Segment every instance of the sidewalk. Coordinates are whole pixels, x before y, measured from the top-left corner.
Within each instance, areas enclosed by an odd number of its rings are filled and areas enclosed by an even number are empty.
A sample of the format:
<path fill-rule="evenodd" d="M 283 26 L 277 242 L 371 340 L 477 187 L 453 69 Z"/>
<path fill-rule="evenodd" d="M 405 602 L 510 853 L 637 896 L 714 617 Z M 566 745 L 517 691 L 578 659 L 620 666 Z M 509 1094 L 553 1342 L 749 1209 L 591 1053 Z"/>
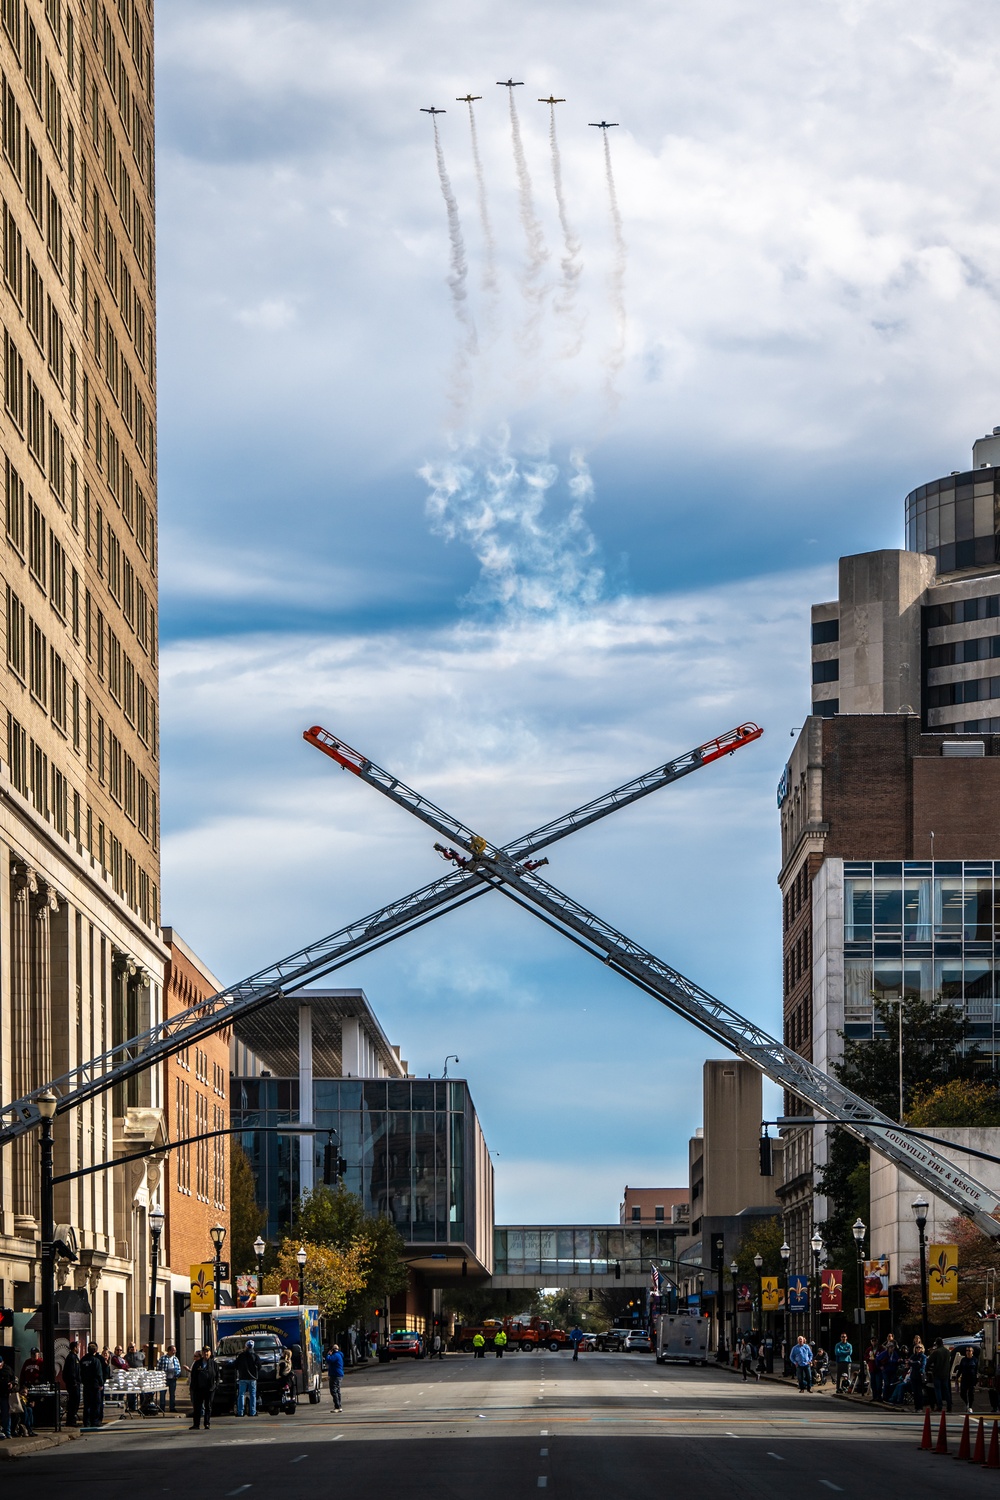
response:
<path fill-rule="evenodd" d="M 837 1393 L 835 1381 L 829 1380 L 824 1386 L 813 1385 L 813 1392 L 844 1401 L 854 1405 L 874 1409 L 881 1409 L 886 1404 L 873 1402 L 869 1394 Z M 786 1376 L 776 1371 L 771 1374 L 763 1373 L 761 1379 L 796 1391 L 798 1387 L 797 1375 Z M 741 1376 L 741 1370 L 728 1364 L 719 1366 L 720 1369 L 727 1369 L 735 1376 Z"/>
<path fill-rule="evenodd" d="M 18 1460 L 77 1440 L 80 1435 L 79 1430 L 37 1434 L 29 1438 L 12 1438 L 0 1441 L 0 1462 Z"/>

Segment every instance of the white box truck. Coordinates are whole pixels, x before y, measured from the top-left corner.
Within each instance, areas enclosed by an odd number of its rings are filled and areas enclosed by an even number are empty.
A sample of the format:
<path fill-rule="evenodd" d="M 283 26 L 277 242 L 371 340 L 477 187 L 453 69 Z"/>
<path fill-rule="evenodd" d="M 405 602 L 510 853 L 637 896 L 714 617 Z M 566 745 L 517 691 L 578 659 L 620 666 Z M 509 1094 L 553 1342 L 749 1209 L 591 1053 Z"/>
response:
<path fill-rule="evenodd" d="M 708 1358 L 708 1336 L 709 1318 L 694 1312 L 680 1312 L 676 1314 L 661 1314 L 656 1317 L 656 1362 L 662 1364 L 672 1361 L 706 1365 Z"/>

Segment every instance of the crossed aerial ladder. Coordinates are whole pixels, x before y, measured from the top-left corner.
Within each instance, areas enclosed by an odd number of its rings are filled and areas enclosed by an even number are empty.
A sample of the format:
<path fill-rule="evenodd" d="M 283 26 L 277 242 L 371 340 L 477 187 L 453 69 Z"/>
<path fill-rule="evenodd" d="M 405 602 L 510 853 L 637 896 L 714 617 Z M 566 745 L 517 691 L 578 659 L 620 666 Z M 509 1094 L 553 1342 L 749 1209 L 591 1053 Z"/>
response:
<path fill-rule="evenodd" d="M 918 1139 L 885 1114 L 545 880 L 537 872 L 548 860 L 536 857 L 564 837 L 754 742 L 763 732 L 756 724 L 746 723 L 503 846 L 497 846 L 318 725 L 306 731 L 303 738 L 342 767 L 436 831 L 447 843 L 434 845 L 453 868 L 439 880 L 131 1038 L 0 1109 L 0 1145 L 34 1128 L 40 1117 L 38 1097 L 49 1090 L 57 1096 L 56 1114 L 64 1113 L 286 994 L 495 889 L 758 1069 L 827 1120 L 837 1122 L 994 1237 L 1000 1237 L 1000 1205 L 995 1192 L 966 1173 L 925 1139 Z"/>

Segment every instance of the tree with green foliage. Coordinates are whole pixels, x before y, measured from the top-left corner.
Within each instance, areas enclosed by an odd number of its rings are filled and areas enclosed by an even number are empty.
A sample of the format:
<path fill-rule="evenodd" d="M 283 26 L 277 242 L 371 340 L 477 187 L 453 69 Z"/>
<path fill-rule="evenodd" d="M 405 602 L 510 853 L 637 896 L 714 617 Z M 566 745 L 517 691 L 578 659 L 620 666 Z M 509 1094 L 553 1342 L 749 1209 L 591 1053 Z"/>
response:
<path fill-rule="evenodd" d="M 993 1084 L 972 1082 L 963 1078 L 957 1078 L 928 1090 L 919 1095 L 907 1113 L 907 1123 L 916 1127 L 991 1127 L 1000 1125 L 1000 1092 Z"/>
<path fill-rule="evenodd" d="M 408 1277 L 407 1268 L 403 1259 L 404 1241 L 392 1221 L 387 1217 L 366 1214 L 361 1198 L 339 1183 L 334 1187 L 319 1185 L 297 1201 L 293 1234 L 311 1242 L 345 1251 L 354 1246 L 362 1246 L 363 1288 L 348 1293 L 341 1318 L 344 1326 L 368 1318 L 385 1297 L 397 1295 L 406 1290 Z"/>
<path fill-rule="evenodd" d="M 844 1046 L 843 1057 L 831 1069 L 836 1079 L 895 1120 L 899 1115 L 900 1017 L 902 1024 L 903 1103 L 912 1101 L 915 1108 L 939 1090 L 958 1081 L 968 1084 L 975 1074 L 979 1054 L 974 1048 L 963 1054 L 964 1016 L 961 1007 L 912 998 L 900 1007 L 877 999 L 874 1003 L 876 1035 L 872 1039 L 841 1036 Z M 860 1306 L 857 1265 L 857 1248 L 851 1227 L 858 1218 L 867 1224 L 870 1214 L 868 1147 L 843 1130 L 830 1131 L 827 1163 L 817 1170 L 817 1186 L 828 1202 L 828 1218 L 822 1227 L 826 1264 L 843 1269 L 845 1307 Z"/>
<path fill-rule="evenodd" d="M 783 1268 L 780 1251 L 783 1240 L 782 1220 L 779 1213 L 765 1218 L 759 1217 L 749 1221 L 749 1225 L 740 1242 L 734 1258 L 738 1267 L 737 1280 L 747 1282 L 756 1289 L 757 1269 L 753 1258 L 758 1254 L 762 1256 L 761 1276 L 781 1276 Z"/>
<path fill-rule="evenodd" d="M 237 1137 L 230 1137 L 229 1240 L 226 1248 L 233 1275 L 257 1270 L 257 1262 L 253 1245 L 266 1223 L 266 1212 L 257 1204 L 255 1179 L 250 1162 Z"/>

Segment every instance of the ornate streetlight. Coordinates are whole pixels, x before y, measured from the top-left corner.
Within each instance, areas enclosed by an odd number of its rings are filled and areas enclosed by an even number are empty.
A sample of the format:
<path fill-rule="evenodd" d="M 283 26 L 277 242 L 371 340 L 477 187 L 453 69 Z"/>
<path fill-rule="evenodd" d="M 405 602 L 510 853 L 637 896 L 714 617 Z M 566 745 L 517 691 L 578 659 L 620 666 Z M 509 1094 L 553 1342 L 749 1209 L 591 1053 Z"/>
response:
<path fill-rule="evenodd" d="M 166 1216 L 160 1206 L 154 1205 L 148 1213 L 148 1223 L 150 1234 L 150 1263 L 151 1271 L 149 1305 L 149 1318 L 147 1356 L 147 1369 L 153 1371 L 155 1358 L 155 1330 L 157 1278 L 159 1259 L 160 1242 Z"/>
<path fill-rule="evenodd" d="M 54 1393 L 54 1427 L 57 1432 L 61 1427 L 61 1412 L 59 1392 L 56 1380 L 55 1345 L 55 1269 L 53 1179 L 53 1122 L 58 1102 L 56 1095 L 47 1090 L 36 1100 L 41 1122 L 40 1146 L 41 1234 L 41 1284 L 42 1350 L 45 1380 L 52 1385 Z"/>
<path fill-rule="evenodd" d="M 253 1244 L 253 1248 L 257 1262 L 257 1274 L 258 1278 L 257 1293 L 258 1297 L 263 1290 L 264 1264 L 264 1256 L 266 1248 L 266 1243 L 259 1233 Z"/>
<path fill-rule="evenodd" d="M 762 1338 L 764 1330 L 764 1314 L 762 1284 L 762 1275 L 763 1257 L 759 1252 L 755 1254 L 753 1259 L 758 1279 L 758 1292 L 759 1328 Z"/>
<path fill-rule="evenodd" d="M 858 1380 L 856 1389 L 859 1394 L 864 1394 L 866 1390 L 867 1367 L 865 1358 L 866 1346 L 865 1298 L 864 1281 L 864 1245 L 866 1226 L 859 1216 L 852 1227 L 852 1232 L 856 1243 L 858 1268 L 857 1272 L 858 1278 L 860 1359 Z"/>
<path fill-rule="evenodd" d="M 218 1311 L 221 1305 L 221 1292 L 222 1270 L 221 1252 L 225 1241 L 227 1232 L 225 1227 L 218 1223 L 209 1230 L 214 1249 L 214 1302 L 215 1310 Z"/>
<path fill-rule="evenodd" d="M 738 1298 L 736 1278 L 739 1270 L 738 1262 L 734 1259 L 730 1264 L 730 1270 L 733 1283 L 733 1303 L 732 1326 L 733 1330 L 732 1343 L 732 1349 L 735 1350 L 737 1339 L 738 1308 L 737 1307 Z"/>
<path fill-rule="evenodd" d="M 819 1269 L 821 1256 L 823 1252 L 823 1242 L 818 1230 L 815 1230 L 810 1242 L 813 1259 L 813 1305 L 812 1336 L 814 1342 L 818 1342 L 820 1327 L 820 1273 Z"/>
<path fill-rule="evenodd" d="M 304 1275 L 307 1258 L 307 1253 L 304 1247 L 300 1247 L 296 1255 L 296 1259 L 299 1270 L 299 1301 L 300 1305 L 305 1305 L 304 1290 Z"/>
<path fill-rule="evenodd" d="M 782 1323 L 783 1345 L 782 1355 L 783 1365 L 783 1373 L 788 1373 L 788 1347 L 789 1343 L 788 1322 L 788 1271 L 791 1249 L 786 1240 L 782 1245 L 779 1252 L 782 1263 L 782 1275 L 783 1285 L 782 1304 L 783 1314 Z"/>

